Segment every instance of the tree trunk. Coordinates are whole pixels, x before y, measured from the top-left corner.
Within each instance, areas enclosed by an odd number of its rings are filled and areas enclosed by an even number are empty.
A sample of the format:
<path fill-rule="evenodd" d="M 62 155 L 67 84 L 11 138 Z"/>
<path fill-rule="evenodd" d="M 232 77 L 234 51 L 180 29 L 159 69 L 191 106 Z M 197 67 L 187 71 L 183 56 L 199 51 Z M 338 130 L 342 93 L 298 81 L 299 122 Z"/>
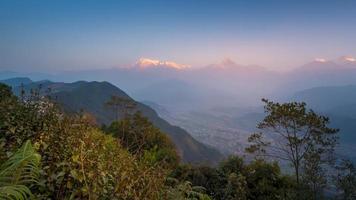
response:
<path fill-rule="evenodd" d="M 299 172 L 299 164 L 297 161 L 294 165 L 295 169 L 296 181 L 299 186 L 300 182 L 300 178 L 299 175 L 300 177 Z"/>

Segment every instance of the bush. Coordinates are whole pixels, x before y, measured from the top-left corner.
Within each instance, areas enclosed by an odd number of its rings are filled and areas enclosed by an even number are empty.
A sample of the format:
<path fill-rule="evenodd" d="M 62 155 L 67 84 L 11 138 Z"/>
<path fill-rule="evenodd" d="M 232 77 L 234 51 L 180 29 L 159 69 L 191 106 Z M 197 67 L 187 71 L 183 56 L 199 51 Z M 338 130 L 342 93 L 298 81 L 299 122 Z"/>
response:
<path fill-rule="evenodd" d="M 1 133 L 0 137 L 2 152 L 0 159 L 4 160 L 10 156 L 23 144 L 30 139 L 35 145 L 42 158 L 42 168 L 39 172 L 40 176 L 38 186 L 31 188 L 33 194 L 39 199 L 158 199 L 162 191 L 167 170 L 158 162 L 148 162 L 149 154 L 159 157 L 161 153 L 159 149 L 149 148 L 156 151 L 147 152 L 147 159 L 142 159 L 142 155 L 132 155 L 126 148 L 122 146 L 120 140 L 104 133 L 86 119 L 79 116 L 70 117 L 58 111 L 54 105 L 45 98 L 31 98 L 21 101 L 12 95 L 8 87 L 0 85 L 0 110 L 0 129 Z"/>

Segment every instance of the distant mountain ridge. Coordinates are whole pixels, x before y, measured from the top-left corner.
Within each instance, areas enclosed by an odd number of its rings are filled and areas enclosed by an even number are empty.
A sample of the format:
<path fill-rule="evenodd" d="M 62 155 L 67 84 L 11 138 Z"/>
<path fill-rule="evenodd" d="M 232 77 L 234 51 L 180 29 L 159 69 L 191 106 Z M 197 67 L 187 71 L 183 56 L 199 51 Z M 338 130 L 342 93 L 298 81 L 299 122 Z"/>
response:
<path fill-rule="evenodd" d="M 5 84 L 13 86 L 11 87 L 16 87 L 21 85 L 22 84 L 26 85 L 32 83 L 32 80 L 26 77 L 16 77 L 18 78 L 13 78 L 2 80 L 0 80 L 0 83 L 4 83 Z"/>
<path fill-rule="evenodd" d="M 44 92 L 49 92 L 49 95 L 53 97 L 67 112 L 79 112 L 81 109 L 96 116 L 98 122 L 107 124 L 115 119 L 115 115 L 111 110 L 107 109 L 104 105 L 110 98 L 113 95 L 128 99 L 134 101 L 134 100 L 123 91 L 108 82 L 94 82 L 79 81 L 71 83 L 44 81 L 32 82 L 24 86 L 24 90 L 36 89 L 40 86 Z M 158 116 L 154 110 L 147 106 L 139 102 L 135 102 L 137 106 L 137 110 L 141 112 L 144 116 L 148 117 L 151 122 L 165 133 L 168 134 L 175 144 L 184 162 L 201 163 L 215 163 L 221 159 L 222 159 L 222 156 L 218 151 L 203 144 L 197 141 L 188 133 L 183 129 L 177 126 L 173 126 Z M 15 94 L 19 94 L 20 89 L 17 85 L 9 85 L 14 87 L 13 89 Z"/>

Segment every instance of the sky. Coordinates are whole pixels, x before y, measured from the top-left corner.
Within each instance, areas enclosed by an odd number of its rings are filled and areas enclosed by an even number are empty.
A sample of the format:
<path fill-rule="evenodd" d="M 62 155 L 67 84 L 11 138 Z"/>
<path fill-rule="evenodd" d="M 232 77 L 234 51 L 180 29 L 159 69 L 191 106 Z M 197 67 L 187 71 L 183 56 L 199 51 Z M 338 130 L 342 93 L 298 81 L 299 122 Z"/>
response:
<path fill-rule="evenodd" d="M 286 69 L 301 65 L 316 58 L 333 59 L 346 55 L 356 56 L 356 1 L 350 0 L 230 0 L 164 0 L 160 1 L 118 0 L 113 1 L 107 0 L 0 0 L 0 70 L 27 71 L 52 71 L 118 67 L 130 65 L 142 57 L 174 62 L 197 67 L 219 62 L 227 57 L 238 63 L 248 65 L 259 65 L 274 69 Z"/>

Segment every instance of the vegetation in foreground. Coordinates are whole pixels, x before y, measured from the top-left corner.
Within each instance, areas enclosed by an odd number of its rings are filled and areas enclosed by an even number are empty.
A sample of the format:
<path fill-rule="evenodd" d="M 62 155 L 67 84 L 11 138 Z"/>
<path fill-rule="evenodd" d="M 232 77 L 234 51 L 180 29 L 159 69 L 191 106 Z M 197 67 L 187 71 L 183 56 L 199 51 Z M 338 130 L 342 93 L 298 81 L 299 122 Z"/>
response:
<path fill-rule="evenodd" d="M 10 88 L 1 84 L 0 89 L 0 173 L 0 199 L 176 199 L 199 199 L 203 200 L 214 199 L 252 199 L 319 199 L 332 198 L 352 200 L 356 198 L 356 170 L 354 165 L 347 161 L 334 161 L 333 153 L 337 140 L 337 130 L 328 127 L 329 119 L 306 109 L 306 105 L 302 103 L 278 104 L 266 100 L 266 117 L 258 126 L 262 131 L 250 137 L 251 147 L 247 149 L 257 157 L 248 162 L 242 158 L 234 156 L 230 157 L 215 167 L 179 164 L 179 155 L 170 139 L 139 113 L 133 113 L 107 127 L 98 127 L 93 117 L 85 113 L 70 115 L 60 112 L 48 98 L 42 97 L 34 91 L 28 96 L 22 93 L 19 98 L 13 95 Z M 283 161 L 291 165 L 294 170 L 292 174 L 283 174 L 277 161 Z M 333 195 L 327 195 L 326 191 L 331 188 Z M 272 133 L 279 135 L 262 137 Z"/>

